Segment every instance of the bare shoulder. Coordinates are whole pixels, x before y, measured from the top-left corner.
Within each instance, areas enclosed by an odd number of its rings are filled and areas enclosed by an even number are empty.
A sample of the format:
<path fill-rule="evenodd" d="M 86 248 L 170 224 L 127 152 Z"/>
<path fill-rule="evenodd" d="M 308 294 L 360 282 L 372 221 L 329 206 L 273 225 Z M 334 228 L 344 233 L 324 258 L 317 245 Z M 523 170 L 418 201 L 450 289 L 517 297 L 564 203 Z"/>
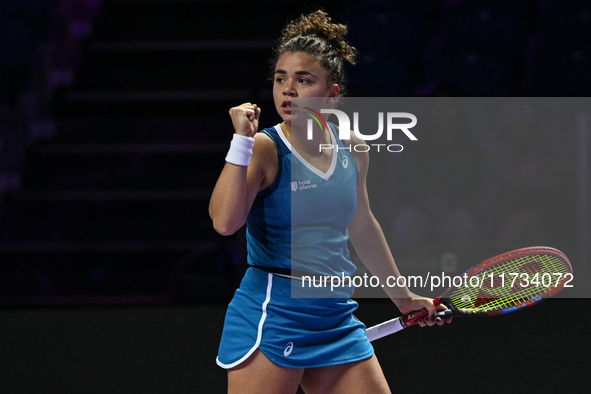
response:
<path fill-rule="evenodd" d="M 369 165 L 369 153 L 364 149 L 355 149 L 356 145 L 357 146 L 367 145 L 365 141 L 357 136 L 352 130 L 351 135 L 349 140 L 347 141 L 351 146 L 351 152 L 357 164 L 360 174 L 364 174 L 367 170 Z"/>
<path fill-rule="evenodd" d="M 274 147 L 275 145 L 274 141 L 271 138 L 267 133 L 263 132 L 257 132 L 254 137 L 255 139 L 255 144 L 257 144 L 260 146 L 265 146 Z"/>
<path fill-rule="evenodd" d="M 277 148 L 274 142 L 268 134 L 261 132 L 259 132 L 254 136 L 255 142 L 253 149 L 253 154 L 257 155 L 262 159 L 266 161 L 277 157 Z"/>

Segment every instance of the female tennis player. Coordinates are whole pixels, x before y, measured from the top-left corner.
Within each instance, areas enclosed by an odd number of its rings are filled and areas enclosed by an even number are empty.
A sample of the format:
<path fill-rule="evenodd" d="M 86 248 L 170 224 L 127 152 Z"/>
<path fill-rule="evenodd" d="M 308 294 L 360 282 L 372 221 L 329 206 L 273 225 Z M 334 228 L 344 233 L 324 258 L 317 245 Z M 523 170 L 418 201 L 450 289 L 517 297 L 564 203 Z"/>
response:
<path fill-rule="evenodd" d="M 369 154 L 342 149 L 318 149 L 320 143 L 342 146 L 365 143 L 354 136 L 350 141 L 339 141 L 336 126 L 332 125 L 308 140 L 305 131 L 292 126 L 292 98 L 320 97 L 335 101 L 344 91 L 344 61 L 354 62 L 356 50 L 345 41 L 346 26 L 332 22 L 327 13 L 316 11 L 289 23 L 284 30 L 280 46 L 276 50 L 273 91 L 275 107 L 284 122 L 258 132 L 261 109 L 256 104 L 245 103 L 229 110 L 235 131 L 224 167 L 211 197 L 210 212 L 215 229 L 221 234 L 230 235 L 247 223 L 248 269 L 227 310 L 217 361 L 218 365 L 228 370 L 228 393 L 296 393 L 299 384 L 308 393 L 390 393 L 389 388 L 365 331 L 365 326 L 352 315 L 358 305 L 349 298 L 292 298 L 290 278 L 292 239 L 304 240 L 310 252 L 307 268 L 315 273 L 343 273 L 351 276 L 355 271 L 346 246 L 349 238 L 368 269 L 385 284 L 387 277 L 400 275 L 380 227 L 370 209 L 366 188 Z M 415 296 L 406 288 L 394 287 L 385 289 L 402 314 L 427 307 L 430 317 L 445 306 L 433 306 L 433 299 Z M 315 204 L 291 207 L 291 194 L 307 192 Z M 419 322 L 420 326 L 442 325 L 443 319 L 426 317 Z"/>

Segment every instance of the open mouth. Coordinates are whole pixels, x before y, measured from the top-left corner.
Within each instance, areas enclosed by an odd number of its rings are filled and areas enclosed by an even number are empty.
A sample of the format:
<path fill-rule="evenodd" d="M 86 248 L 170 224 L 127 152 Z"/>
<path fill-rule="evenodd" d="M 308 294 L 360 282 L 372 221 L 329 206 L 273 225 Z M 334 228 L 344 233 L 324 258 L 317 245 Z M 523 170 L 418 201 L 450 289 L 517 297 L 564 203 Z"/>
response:
<path fill-rule="evenodd" d="M 285 108 L 287 108 L 298 107 L 298 106 L 294 104 L 293 105 L 291 101 L 285 101 L 282 103 L 282 107 Z"/>

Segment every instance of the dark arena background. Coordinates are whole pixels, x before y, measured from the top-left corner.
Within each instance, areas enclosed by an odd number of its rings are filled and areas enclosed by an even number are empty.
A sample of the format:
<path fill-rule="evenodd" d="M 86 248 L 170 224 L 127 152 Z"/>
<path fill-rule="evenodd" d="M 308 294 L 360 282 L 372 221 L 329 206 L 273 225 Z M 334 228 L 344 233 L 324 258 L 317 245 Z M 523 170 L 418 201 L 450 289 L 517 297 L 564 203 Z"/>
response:
<path fill-rule="evenodd" d="M 350 42 L 360 50 L 359 64 L 349 70 L 349 96 L 370 97 L 587 97 L 591 91 L 591 0 L 459 0 L 319 1 L 75 0 L 0 0 L 0 394 L 162 393 L 221 393 L 226 391 L 226 373 L 215 362 L 225 309 L 245 269 L 244 229 L 229 238 L 215 234 L 208 213 L 209 198 L 224 161 L 233 131 L 227 109 L 248 100 L 260 105 L 264 127 L 278 123 L 268 80 L 270 51 L 287 21 L 321 6 L 336 21 L 350 25 Z M 562 129 L 551 135 L 496 135 L 506 150 L 497 151 L 502 170 L 486 169 L 476 148 L 486 149 L 491 140 L 476 140 L 466 146 L 450 137 L 432 152 L 430 165 L 414 161 L 392 173 L 392 198 L 374 204 L 375 216 L 397 220 L 381 222 L 399 264 L 419 258 L 441 261 L 442 267 L 471 266 L 500 252 L 541 243 L 563 250 L 573 263 L 574 273 L 588 271 L 591 237 L 589 222 L 589 119 L 583 119 L 576 130 Z M 491 319 L 456 319 L 452 325 L 427 329 L 412 328 L 373 344 L 393 391 L 481 393 L 514 392 L 588 392 L 591 382 L 589 300 L 574 298 L 550 300 L 522 312 Z M 525 166 L 515 161 L 514 152 L 531 145 L 529 137 L 537 141 L 528 158 L 539 163 L 552 158 L 547 182 L 535 182 L 515 200 L 491 193 L 489 200 L 461 193 L 462 183 L 487 181 L 494 189 Z M 369 326 L 398 315 L 395 306 L 385 299 L 361 299 L 357 316 Z M 474 149 L 468 163 L 456 160 L 461 153 Z M 447 227 L 463 237 L 445 237 Z"/>

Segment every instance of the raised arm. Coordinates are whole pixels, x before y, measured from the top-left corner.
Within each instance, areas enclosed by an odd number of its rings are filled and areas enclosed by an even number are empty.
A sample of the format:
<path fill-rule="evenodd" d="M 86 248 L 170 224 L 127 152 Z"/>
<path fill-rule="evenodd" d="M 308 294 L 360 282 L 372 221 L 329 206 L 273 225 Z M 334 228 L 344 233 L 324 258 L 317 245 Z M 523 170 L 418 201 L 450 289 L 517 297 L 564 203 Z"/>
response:
<path fill-rule="evenodd" d="M 250 162 L 247 166 L 247 157 L 240 157 L 246 162 L 241 165 L 234 164 L 227 162 L 222 171 L 212 194 L 209 207 L 209 213 L 216 231 L 223 235 L 231 235 L 243 226 L 257 193 L 271 184 L 275 178 L 278 168 L 276 147 L 271 139 L 264 133 L 257 134 L 260 114 L 260 109 L 254 104 L 246 103 L 229 110 L 236 134 L 255 139 Z"/>

